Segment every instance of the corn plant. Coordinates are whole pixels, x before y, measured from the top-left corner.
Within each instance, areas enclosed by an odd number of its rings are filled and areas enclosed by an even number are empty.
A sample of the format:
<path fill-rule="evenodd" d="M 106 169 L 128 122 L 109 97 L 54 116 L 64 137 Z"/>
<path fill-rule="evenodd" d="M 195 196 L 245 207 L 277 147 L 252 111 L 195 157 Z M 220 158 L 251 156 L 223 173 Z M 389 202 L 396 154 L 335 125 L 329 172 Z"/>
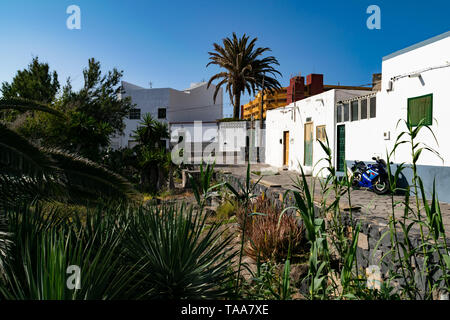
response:
<path fill-rule="evenodd" d="M 260 213 L 250 213 L 248 208 L 250 200 L 255 197 L 254 192 L 255 187 L 257 186 L 262 177 L 258 179 L 257 183 L 251 183 L 251 178 L 250 161 L 247 167 L 245 185 L 244 185 L 238 180 L 239 190 L 236 190 L 230 183 L 226 182 L 225 185 L 235 196 L 239 204 L 243 205 L 245 209 L 245 216 L 256 214 Z M 244 222 L 242 226 L 241 242 L 240 246 L 238 266 L 235 291 L 237 297 L 240 285 L 240 277 L 242 264 L 242 260 L 244 249 L 246 230 L 247 219 L 243 218 Z"/>

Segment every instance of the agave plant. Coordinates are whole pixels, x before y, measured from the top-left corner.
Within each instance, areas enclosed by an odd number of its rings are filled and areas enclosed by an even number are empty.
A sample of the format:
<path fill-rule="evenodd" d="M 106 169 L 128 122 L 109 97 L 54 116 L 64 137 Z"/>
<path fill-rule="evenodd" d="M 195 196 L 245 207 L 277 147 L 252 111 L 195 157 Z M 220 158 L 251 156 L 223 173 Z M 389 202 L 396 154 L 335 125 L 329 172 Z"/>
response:
<path fill-rule="evenodd" d="M 206 215 L 193 212 L 192 208 L 182 207 L 151 207 L 147 210 L 141 208 L 133 217 L 129 227 L 128 237 L 126 241 L 131 261 L 140 261 L 143 273 L 149 276 L 141 283 L 147 299 L 214 299 L 226 297 L 230 294 L 231 287 L 226 286 L 232 278 L 231 263 L 236 254 L 228 249 L 233 235 L 226 236 L 219 230 L 220 224 L 213 223 L 206 228 Z"/>

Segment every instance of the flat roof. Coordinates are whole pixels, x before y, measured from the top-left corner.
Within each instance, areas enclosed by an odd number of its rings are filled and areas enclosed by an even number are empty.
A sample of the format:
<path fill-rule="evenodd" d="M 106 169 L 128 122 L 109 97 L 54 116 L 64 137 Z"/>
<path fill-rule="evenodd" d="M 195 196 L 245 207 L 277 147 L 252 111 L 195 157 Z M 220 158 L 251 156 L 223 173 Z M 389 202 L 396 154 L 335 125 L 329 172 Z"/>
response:
<path fill-rule="evenodd" d="M 403 49 L 390 54 L 382 58 L 384 59 L 381 60 L 385 61 L 387 60 L 395 57 L 408 52 L 419 48 L 430 44 L 436 42 L 445 38 L 450 37 L 450 31 L 447 31 L 447 32 L 418 43 Z"/>

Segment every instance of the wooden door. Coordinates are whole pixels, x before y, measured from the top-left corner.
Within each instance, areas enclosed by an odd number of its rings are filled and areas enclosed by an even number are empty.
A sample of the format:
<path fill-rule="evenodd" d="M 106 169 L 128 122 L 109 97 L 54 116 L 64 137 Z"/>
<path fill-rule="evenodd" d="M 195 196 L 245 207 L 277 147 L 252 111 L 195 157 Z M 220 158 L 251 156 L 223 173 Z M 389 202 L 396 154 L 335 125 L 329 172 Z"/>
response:
<path fill-rule="evenodd" d="M 283 134 L 283 164 L 284 166 L 288 166 L 289 156 L 289 131 L 284 131 Z"/>
<path fill-rule="evenodd" d="M 337 171 L 344 171 L 345 153 L 345 125 L 340 125 L 338 126 L 337 127 L 337 153 L 336 158 L 337 162 L 336 167 L 337 167 Z"/>
<path fill-rule="evenodd" d="M 310 122 L 309 123 L 305 123 L 304 128 L 304 165 L 307 166 L 312 166 L 313 164 L 313 124 L 314 123 Z"/>

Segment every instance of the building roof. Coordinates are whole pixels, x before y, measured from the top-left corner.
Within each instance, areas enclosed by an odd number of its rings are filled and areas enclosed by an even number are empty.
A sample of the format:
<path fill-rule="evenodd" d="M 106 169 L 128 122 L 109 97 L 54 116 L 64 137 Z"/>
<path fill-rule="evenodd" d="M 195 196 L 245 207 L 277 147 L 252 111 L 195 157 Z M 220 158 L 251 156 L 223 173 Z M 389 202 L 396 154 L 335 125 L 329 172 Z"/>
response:
<path fill-rule="evenodd" d="M 426 40 L 413 45 L 403 49 L 390 54 L 384 57 L 383 56 L 383 61 L 393 58 L 400 55 L 408 52 L 422 47 L 438 41 L 444 39 L 448 37 L 450 37 L 450 31 L 444 33 Z"/>

